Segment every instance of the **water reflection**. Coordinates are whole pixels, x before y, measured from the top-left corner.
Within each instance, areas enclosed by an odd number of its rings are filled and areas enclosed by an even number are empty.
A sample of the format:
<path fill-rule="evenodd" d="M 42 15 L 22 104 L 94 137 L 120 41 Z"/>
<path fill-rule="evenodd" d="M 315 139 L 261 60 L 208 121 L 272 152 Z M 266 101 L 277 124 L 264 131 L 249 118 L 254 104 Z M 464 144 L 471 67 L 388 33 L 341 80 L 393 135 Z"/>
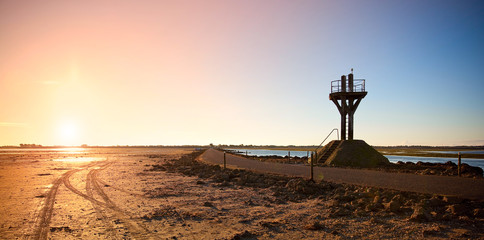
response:
<path fill-rule="evenodd" d="M 41 153 L 70 154 L 82 154 L 87 152 L 87 148 L 9 148 L 3 148 L 1 149 L 0 150 L 0 154 L 26 154 L 37 153 Z"/>
<path fill-rule="evenodd" d="M 71 157 L 67 158 L 63 158 L 55 159 L 53 161 L 59 162 L 74 163 L 83 163 L 95 161 L 99 161 L 104 159 L 105 158 L 93 157 Z"/>

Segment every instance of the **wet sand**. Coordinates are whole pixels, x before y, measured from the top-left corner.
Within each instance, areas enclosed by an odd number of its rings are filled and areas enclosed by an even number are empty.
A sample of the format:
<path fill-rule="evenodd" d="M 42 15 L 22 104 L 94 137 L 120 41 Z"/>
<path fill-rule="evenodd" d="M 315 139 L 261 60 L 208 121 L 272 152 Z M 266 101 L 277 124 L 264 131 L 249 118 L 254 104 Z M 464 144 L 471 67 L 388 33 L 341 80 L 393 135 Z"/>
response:
<path fill-rule="evenodd" d="M 409 221 L 403 216 L 382 210 L 364 212 L 350 211 L 353 202 L 344 202 L 345 191 L 357 192 L 365 190 L 364 196 L 377 194 L 380 190 L 356 188 L 341 188 L 340 200 L 330 197 L 310 197 L 292 201 L 281 200 L 271 187 L 257 187 L 222 182 L 210 176 L 204 177 L 182 174 L 183 169 L 190 171 L 188 166 L 177 166 L 176 170 L 168 168 L 153 168 L 178 159 L 184 154 L 189 153 L 189 149 L 142 148 L 138 149 L 102 149 L 95 153 L 82 153 L 72 154 L 50 153 L 0 154 L 0 237 L 7 239 L 218 239 L 301 239 L 394 238 L 405 239 L 428 238 L 482 238 L 482 219 L 466 219 L 456 222 L 419 222 Z"/>

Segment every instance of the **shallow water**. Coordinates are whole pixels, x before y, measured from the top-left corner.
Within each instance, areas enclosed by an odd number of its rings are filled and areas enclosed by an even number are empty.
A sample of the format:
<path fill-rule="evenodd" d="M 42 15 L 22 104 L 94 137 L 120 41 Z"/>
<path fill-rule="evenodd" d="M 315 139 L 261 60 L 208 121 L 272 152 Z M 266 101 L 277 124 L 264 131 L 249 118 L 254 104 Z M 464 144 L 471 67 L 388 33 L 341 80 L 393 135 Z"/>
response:
<path fill-rule="evenodd" d="M 453 162 L 457 164 L 458 160 L 457 158 L 432 157 L 424 157 L 392 155 L 383 155 L 388 158 L 390 162 L 395 163 L 399 161 L 406 162 L 412 162 L 416 163 L 420 161 L 422 162 L 441 163 L 445 163 L 449 161 Z M 252 156 L 269 156 L 273 155 L 285 157 L 288 156 L 288 151 L 280 150 L 253 149 L 226 149 L 229 150 L 238 151 L 239 153 L 244 154 L 247 152 L 247 155 Z M 484 169 L 484 159 L 475 159 L 463 158 L 460 163 L 464 163 Z M 295 156 L 301 157 L 306 157 L 308 153 L 307 151 L 290 151 L 291 158 Z"/>
<path fill-rule="evenodd" d="M 290 153 L 291 158 L 295 156 L 300 157 L 306 157 L 311 154 L 309 153 L 311 152 L 303 151 L 294 151 L 276 150 L 256 149 L 228 149 L 226 150 L 237 151 L 241 154 L 246 154 L 250 156 L 274 156 L 272 155 L 286 157 Z"/>
<path fill-rule="evenodd" d="M 395 163 L 399 161 L 406 162 L 411 162 L 416 163 L 420 161 L 422 162 L 439 163 L 445 163 L 449 161 L 450 161 L 456 164 L 458 163 L 458 159 L 456 158 L 433 157 L 424 157 L 410 156 L 388 155 L 383 155 L 388 158 L 390 162 Z M 476 166 L 481 168 L 484 169 L 484 159 L 478 159 L 462 158 L 460 163 L 465 163 L 472 166 Z"/>
<path fill-rule="evenodd" d="M 471 150 L 467 151 L 424 151 L 426 152 L 435 153 L 452 154 L 458 154 L 460 152 L 462 154 L 484 154 L 484 150 Z"/>

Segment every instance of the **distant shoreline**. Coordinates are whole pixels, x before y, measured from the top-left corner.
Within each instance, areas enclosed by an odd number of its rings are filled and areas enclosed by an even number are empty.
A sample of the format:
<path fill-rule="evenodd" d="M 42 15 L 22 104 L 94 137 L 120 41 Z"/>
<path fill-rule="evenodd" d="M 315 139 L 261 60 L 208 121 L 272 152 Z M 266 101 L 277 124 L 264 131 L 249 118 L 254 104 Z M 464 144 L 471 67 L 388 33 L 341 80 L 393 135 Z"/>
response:
<path fill-rule="evenodd" d="M 314 151 L 318 146 L 293 146 L 259 145 L 261 146 L 251 145 L 219 145 L 215 146 L 205 145 L 137 145 L 130 146 L 128 145 L 120 146 L 121 145 L 113 146 L 91 146 L 87 145 L 77 146 L 45 146 L 30 144 L 26 146 L 0 146 L 0 150 L 5 149 L 15 149 L 19 150 L 24 149 L 61 149 L 84 148 L 90 149 L 101 148 L 105 149 L 106 148 L 188 148 L 203 149 L 212 147 L 224 149 L 230 148 L 231 149 L 263 149 L 272 150 L 295 151 Z M 456 152 L 463 151 L 484 151 L 484 146 L 373 146 L 376 150 L 385 155 L 413 156 L 424 157 L 437 157 L 456 158 L 458 154 L 452 153 L 439 153 L 435 151 L 452 151 Z M 484 158 L 484 154 L 462 153 L 461 158 L 477 158 L 479 159 Z"/>

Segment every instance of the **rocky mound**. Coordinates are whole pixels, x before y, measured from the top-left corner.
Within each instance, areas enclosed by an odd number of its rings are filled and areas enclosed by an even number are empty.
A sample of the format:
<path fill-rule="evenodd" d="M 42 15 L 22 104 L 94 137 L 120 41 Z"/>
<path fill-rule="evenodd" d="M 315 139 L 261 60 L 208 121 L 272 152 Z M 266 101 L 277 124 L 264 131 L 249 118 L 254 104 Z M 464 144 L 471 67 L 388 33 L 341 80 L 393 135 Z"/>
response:
<path fill-rule="evenodd" d="M 325 162 L 325 165 L 340 166 L 363 167 L 376 167 L 389 164 L 389 160 L 364 141 L 362 140 L 346 140 L 341 142 L 341 143 L 331 155 Z"/>

